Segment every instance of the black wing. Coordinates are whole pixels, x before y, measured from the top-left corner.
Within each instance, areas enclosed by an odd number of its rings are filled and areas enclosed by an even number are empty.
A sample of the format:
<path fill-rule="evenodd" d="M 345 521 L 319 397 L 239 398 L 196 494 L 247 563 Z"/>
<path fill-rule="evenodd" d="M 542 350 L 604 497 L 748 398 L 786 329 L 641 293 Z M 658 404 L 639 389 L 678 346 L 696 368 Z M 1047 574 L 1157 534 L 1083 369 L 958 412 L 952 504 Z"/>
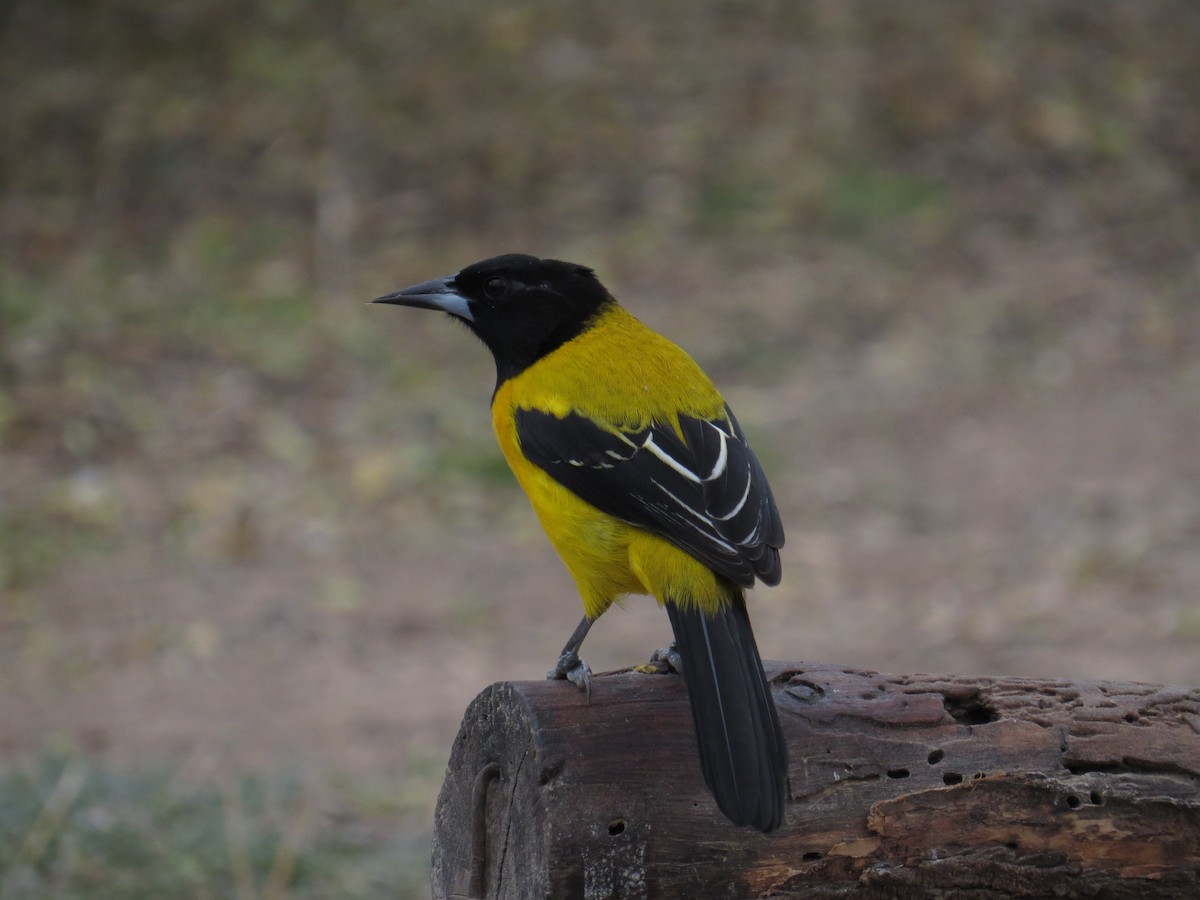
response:
<path fill-rule="evenodd" d="M 670 425 L 657 423 L 637 431 L 612 430 L 573 412 L 562 418 L 536 409 L 517 409 L 514 419 L 522 451 L 528 459 L 582 499 L 610 515 L 658 534 L 736 583 L 751 587 L 756 576 L 771 586 L 779 582 L 781 570 L 778 549 L 784 542 L 782 524 L 767 479 L 728 405 L 723 418 L 710 420 L 686 416 L 678 417 L 683 441 Z"/>

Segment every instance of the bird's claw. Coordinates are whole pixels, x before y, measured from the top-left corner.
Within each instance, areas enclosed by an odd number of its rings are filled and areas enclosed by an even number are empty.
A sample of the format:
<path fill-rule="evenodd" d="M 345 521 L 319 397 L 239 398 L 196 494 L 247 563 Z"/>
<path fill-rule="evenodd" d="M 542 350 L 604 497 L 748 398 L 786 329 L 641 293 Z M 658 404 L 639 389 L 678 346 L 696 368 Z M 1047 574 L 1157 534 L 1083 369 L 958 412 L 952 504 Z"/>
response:
<path fill-rule="evenodd" d="M 578 688 L 584 690 L 590 703 L 590 689 L 592 673 L 587 663 L 574 650 L 568 650 L 561 654 L 554 667 L 547 672 L 547 679 L 551 680 L 562 679 L 568 680 Z"/>
<path fill-rule="evenodd" d="M 650 664 L 660 671 L 671 672 L 682 674 L 683 668 L 682 657 L 676 645 L 673 641 L 668 647 L 655 650 L 651 656 Z"/>

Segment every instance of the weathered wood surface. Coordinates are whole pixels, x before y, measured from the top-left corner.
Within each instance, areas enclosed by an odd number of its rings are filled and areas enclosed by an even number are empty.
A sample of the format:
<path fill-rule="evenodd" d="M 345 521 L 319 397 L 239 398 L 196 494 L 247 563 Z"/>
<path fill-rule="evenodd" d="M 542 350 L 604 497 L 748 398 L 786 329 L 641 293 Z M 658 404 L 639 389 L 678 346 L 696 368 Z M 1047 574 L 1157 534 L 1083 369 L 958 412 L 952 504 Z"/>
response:
<path fill-rule="evenodd" d="M 435 898 L 736 898 L 792 896 L 810 898 L 1200 897 L 1200 690 L 1128 683 L 885 674 L 821 665 L 769 664 L 768 669 L 790 750 L 790 799 L 784 826 L 771 836 L 728 825 L 701 780 L 684 687 L 677 676 L 618 673 L 595 678 L 590 700 L 566 682 L 499 683 L 485 690 L 468 708 L 436 810 L 433 885 Z"/>

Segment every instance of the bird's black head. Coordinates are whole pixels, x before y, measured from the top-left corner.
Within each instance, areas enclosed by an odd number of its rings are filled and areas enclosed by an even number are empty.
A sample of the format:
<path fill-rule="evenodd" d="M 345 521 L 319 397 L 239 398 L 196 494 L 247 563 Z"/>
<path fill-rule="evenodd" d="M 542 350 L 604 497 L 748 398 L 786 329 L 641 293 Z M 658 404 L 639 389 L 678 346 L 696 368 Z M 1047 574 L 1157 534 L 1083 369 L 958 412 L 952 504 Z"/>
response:
<path fill-rule="evenodd" d="M 491 349 L 497 364 L 497 385 L 512 377 L 545 355 L 585 331 L 604 308 L 616 302 L 588 268 L 567 262 L 511 253 L 478 262 L 451 276 L 428 281 L 376 299 L 375 302 L 443 310 L 466 324 Z"/>

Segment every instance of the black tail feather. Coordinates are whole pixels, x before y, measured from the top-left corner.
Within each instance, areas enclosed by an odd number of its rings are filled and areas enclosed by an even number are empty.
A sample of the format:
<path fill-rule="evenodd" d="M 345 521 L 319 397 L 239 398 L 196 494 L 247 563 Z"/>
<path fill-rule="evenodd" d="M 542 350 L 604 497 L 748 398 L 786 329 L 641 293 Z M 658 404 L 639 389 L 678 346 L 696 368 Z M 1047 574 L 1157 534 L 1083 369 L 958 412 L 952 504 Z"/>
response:
<path fill-rule="evenodd" d="M 744 597 L 738 590 L 728 608 L 709 616 L 695 607 L 668 602 L 666 606 L 683 663 L 683 671 L 693 715 L 703 775 L 722 812 L 736 825 L 750 825 L 766 833 L 777 828 L 782 821 L 787 775 L 787 748 L 748 618 Z"/>

